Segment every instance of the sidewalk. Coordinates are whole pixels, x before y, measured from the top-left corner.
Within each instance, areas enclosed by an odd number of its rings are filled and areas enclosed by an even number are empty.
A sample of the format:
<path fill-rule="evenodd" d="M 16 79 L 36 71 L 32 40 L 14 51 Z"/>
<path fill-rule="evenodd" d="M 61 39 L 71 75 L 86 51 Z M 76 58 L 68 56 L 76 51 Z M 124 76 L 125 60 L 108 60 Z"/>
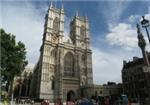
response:
<path fill-rule="evenodd" d="M 130 105 L 141 105 L 138 103 L 133 103 Z"/>

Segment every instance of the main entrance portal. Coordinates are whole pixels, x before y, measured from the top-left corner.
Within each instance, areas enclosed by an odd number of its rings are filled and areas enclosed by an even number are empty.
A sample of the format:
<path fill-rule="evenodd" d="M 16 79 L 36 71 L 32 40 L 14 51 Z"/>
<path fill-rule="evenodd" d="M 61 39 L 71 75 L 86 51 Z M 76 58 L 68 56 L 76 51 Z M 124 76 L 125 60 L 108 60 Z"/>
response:
<path fill-rule="evenodd" d="M 74 90 L 73 92 L 72 90 L 68 92 L 67 95 L 67 101 L 73 101 L 75 99 L 75 95 Z"/>

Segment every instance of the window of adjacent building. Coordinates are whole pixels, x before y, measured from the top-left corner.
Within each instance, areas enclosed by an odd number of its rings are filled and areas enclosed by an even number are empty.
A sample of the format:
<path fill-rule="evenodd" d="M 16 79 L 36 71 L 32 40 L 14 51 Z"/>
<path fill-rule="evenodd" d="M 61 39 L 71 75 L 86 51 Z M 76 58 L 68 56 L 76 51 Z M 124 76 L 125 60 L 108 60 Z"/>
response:
<path fill-rule="evenodd" d="M 109 92 L 110 96 L 112 93 L 112 91 L 110 89 Z"/>
<path fill-rule="evenodd" d="M 100 94 L 102 94 L 102 91 L 100 91 Z"/>
<path fill-rule="evenodd" d="M 74 59 L 72 53 L 71 54 L 70 52 L 66 54 L 64 58 L 64 76 L 74 76 L 75 72 L 74 74 Z"/>
<path fill-rule="evenodd" d="M 98 92 L 96 90 L 95 93 L 96 97 L 98 94 Z"/>

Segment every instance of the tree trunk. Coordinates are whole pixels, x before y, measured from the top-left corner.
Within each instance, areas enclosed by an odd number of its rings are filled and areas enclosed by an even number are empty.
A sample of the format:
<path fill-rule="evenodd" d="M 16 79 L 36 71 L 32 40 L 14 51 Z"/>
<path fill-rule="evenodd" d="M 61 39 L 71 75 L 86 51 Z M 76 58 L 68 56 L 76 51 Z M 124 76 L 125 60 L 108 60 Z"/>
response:
<path fill-rule="evenodd" d="M 12 105 L 13 103 L 13 89 L 14 91 L 13 86 L 14 78 L 10 81 L 9 92 L 9 97 L 11 97 L 11 103 L 10 104 Z"/>
<path fill-rule="evenodd" d="M 22 91 L 22 83 L 20 83 L 19 90 L 19 97 L 21 97 Z"/>
<path fill-rule="evenodd" d="M 28 96 L 28 79 L 26 79 L 26 90 L 25 95 Z"/>
<path fill-rule="evenodd" d="M 6 85 L 6 90 L 9 94 L 9 88 L 10 82 L 7 82 Z"/>
<path fill-rule="evenodd" d="M 8 92 L 10 98 L 13 91 L 13 80 L 11 80 L 9 85 L 9 89 Z"/>

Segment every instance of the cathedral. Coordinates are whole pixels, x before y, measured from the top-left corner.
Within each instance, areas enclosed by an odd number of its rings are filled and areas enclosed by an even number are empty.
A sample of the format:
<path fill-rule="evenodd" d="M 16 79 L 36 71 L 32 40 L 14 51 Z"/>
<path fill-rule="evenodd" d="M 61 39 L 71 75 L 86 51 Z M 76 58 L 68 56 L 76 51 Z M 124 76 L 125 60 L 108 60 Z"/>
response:
<path fill-rule="evenodd" d="M 92 59 L 92 52 L 90 48 L 90 41 L 89 26 L 88 19 L 86 16 L 82 17 L 77 12 L 73 18 L 72 19 L 70 23 L 70 29 L 69 36 L 65 38 L 64 31 L 64 18 L 65 14 L 64 11 L 63 6 L 59 9 L 53 6 L 52 2 L 48 9 L 45 19 L 44 29 L 42 43 L 40 50 L 40 56 L 38 61 L 34 69 L 30 95 L 34 97 L 34 98 L 43 99 L 53 100 L 57 98 L 60 98 L 65 101 L 68 100 L 75 99 L 79 97 L 91 97 L 92 92 L 90 90 L 93 85 Z"/>

